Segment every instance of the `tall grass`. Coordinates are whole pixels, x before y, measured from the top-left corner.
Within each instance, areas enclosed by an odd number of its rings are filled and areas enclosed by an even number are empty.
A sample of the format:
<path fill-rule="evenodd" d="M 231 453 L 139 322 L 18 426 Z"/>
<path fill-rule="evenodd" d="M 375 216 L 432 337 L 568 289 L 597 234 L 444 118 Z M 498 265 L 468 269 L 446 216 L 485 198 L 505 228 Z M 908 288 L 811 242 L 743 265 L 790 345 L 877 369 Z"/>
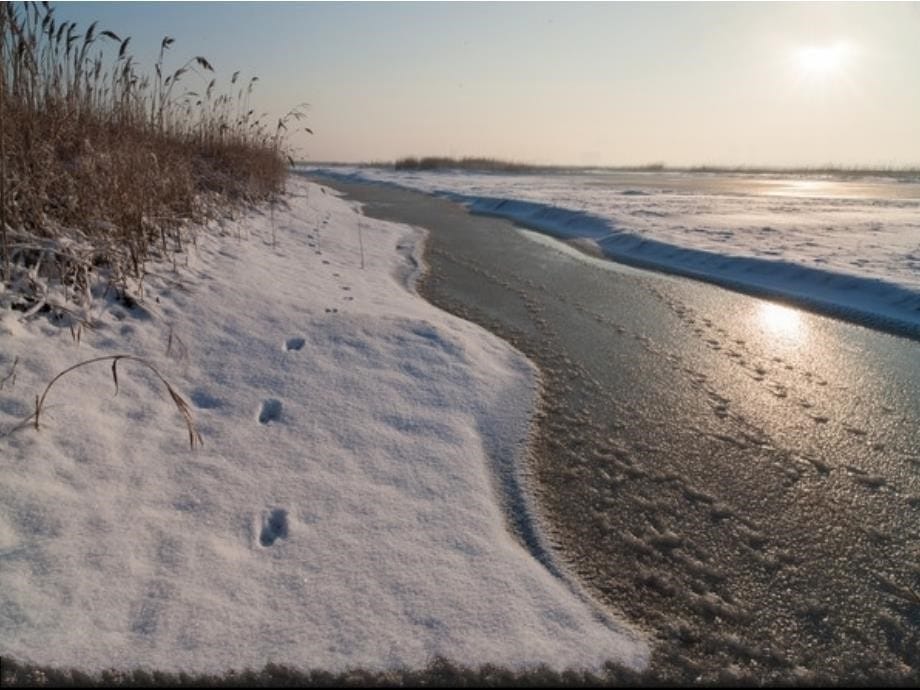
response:
<path fill-rule="evenodd" d="M 213 65 L 203 56 L 195 55 L 171 71 L 165 62 L 175 40 L 164 36 L 152 73 L 144 73 L 130 51 L 131 37 L 98 27 L 96 21 L 83 31 L 73 22 L 56 20 L 54 8 L 45 3 L 0 4 L 0 268 L 5 289 L 0 291 L 0 302 L 30 314 L 47 307 L 62 309 L 88 300 L 91 276 L 104 266 L 114 287 L 142 286 L 147 260 L 184 247 L 186 222 L 205 218 L 229 203 L 269 200 L 282 190 L 289 158 L 286 151 L 288 128 L 304 117 L 302 105 L 276 121 L 255 113 L 250 101 L 258 76 L 244 80 L 234 72 L 225 93 L 218 91 Z"/>
<path fill-rule="evenodd" d="M 687 166 L 670 166 L 662 162 L 631 165 L 552 165 L 530 164 L 485 157 L 470 157 L 458 158 L 439 156 L 421 157 L 405 157 L 392 162 L 372 162 L 361 164 L 368 167 L 391 168 L 398 170 L 468 170 L 490 172 L 517 173 L 603 171 L 616 172 L 648 172 L 754 174 L 842 178 L 885 177 L 899 180 L 914 181 L 920 179 L 920 166 L 848 166 L 828 164 L 819 166 L 763 166 L 751 165 L 731 166 L 709 165 Z"/>

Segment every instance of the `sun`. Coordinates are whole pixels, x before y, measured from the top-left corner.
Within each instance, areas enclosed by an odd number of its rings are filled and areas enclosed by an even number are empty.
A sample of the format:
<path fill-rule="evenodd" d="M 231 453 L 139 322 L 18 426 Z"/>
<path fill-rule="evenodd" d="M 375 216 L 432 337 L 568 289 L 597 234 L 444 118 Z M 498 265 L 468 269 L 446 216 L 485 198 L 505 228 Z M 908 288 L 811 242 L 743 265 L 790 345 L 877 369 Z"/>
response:
<path fill-rule="evenodd" d="M 801 74 L 811 78 L 828 78 L 834 76 L 842 71 L 849 57 L 850 52 L 846 43 L 838 42 L 833 44 L 820 46 L 808 46 L 800 48 L 796 51 L 795 59 Z"/>

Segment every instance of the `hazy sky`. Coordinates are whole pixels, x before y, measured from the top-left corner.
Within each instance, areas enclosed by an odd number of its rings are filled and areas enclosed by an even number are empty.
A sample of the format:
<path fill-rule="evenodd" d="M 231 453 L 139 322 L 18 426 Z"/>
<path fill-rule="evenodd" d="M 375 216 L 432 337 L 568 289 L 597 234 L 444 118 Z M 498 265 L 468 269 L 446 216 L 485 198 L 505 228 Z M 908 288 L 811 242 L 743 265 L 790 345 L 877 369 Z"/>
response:
<path fill-rule="evenodd" d="M 134 56 L 150 67 L 164 34 L 177 39 L 170 53 L 172 67 L 199 53 L 212 62 L 224 84 L 235 70 L 259 77 L 256 109 L 281 113 L 301 101 L 310 103 L 309 124 L 316 136 L 301 135 L 293 142 L 304 160 L 386 161 L 406 155 L 482 155 L 538 163 L 583 164 L 639 164 L 920 165 L 920 3 L 185 3 L 115 3 L 54 3 L 59 19 L 76 19 L 83 28 L 94 19 L 122 36 L 131 34 Z"/>

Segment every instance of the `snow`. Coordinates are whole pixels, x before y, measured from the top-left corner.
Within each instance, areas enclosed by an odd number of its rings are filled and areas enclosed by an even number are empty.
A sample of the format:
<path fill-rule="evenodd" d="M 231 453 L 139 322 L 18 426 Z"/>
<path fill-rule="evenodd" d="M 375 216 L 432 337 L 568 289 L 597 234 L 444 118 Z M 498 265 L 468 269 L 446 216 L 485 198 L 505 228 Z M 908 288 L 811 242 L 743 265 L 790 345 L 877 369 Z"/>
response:
<path fill-rule="evenodd" d="M 592 243 L 598 253 L 628 263 L 699 278 L 758 294 L 782 298 L 828 313 L 920 336 L 920 184 L 881 180 L 850 182 L 747 175 L 723 176 L 680 174 L 556 174 L 516 175 L 454 171 L 420 172 L 343 166 L 313 170 L 334 178 L 390 183 L 446 197 L 467 205 L 473 212 L 504 217 L 563 240 Z"/>
<path fill-rule="evenodd" d="M 76 342 L 69 329 L 42 318 L 22 323 L 19 312 L 0 312 L 0 380 L 18 359 L 15 375 L 0 390 L 0 447 L 0 653 L 35 662 L 88 669 L 141 667 L 207 672 L 277 663 L 320 669 L 421 667 L 437 655 L 465 664 L 537 665 L 596 670 L 610 660 L 641 670 L 650 655 L 646 637 L 598 608 L 554 560 L 539 562 L 509 531 L 503 506 L 522 504 L 502 491 L 526 481 L 523 460 L 538 383 L 537 372 L 523 355 L 479 327 L 439 311 L 418 297 L 412 286 L 419 267 L 423 231 L 366 218 L 330 190 L 292 177 L 287 207 L 272 216 L 256 212 L 200 230 L 195 248 L 176 268 L 161 266 L 149 277 L 144 299 L 132 309 L 109 298 L 96 300 L 95 325 Z M 180 414 L 153 373 L 129 360 L 119 363 L 119 393 L 115 394 L 108 361 L 79 368 L 61 378 L 49 392 L 39 432 L 30 426 L 11 431 L 54 375 L 81 360 L 122 353 L 145 357 L 190 403 L 205 446 L 191 451 Z M 542 550 L 546 549 L 533 508 L 527 508 Z M 499 475 L 511 466 L 517 482 Z"/>

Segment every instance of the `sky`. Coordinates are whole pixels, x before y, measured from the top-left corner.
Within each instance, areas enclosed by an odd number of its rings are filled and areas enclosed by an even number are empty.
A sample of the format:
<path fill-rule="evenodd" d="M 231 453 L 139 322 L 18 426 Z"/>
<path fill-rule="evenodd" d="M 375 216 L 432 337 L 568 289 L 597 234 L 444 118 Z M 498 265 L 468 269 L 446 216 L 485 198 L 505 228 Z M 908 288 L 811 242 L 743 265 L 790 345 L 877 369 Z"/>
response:
<path fill-rule="evenodd" d="M 295 2 L 185 3 L 54 3 L 57 17 L 131 36 L 135 57 L 151 69 L 163 35 L 176 38 L 169 57 L 174 69 L 194 55 L 203 55 L 215 66 L 220 86 L 237 70 L 260 79 L 253 97 L 256 110 L 279 115 L 301 102 L 309 103 L 307 124 L 315 135 L 300 132 L 290 139 L 299 160 L 348 162 L 389 161 L 409 155 L 486 156 L 531 163 L 571 165 L 773 165 L 920 166 L 920 2 L 784 3 L 477 3 Z"/>

